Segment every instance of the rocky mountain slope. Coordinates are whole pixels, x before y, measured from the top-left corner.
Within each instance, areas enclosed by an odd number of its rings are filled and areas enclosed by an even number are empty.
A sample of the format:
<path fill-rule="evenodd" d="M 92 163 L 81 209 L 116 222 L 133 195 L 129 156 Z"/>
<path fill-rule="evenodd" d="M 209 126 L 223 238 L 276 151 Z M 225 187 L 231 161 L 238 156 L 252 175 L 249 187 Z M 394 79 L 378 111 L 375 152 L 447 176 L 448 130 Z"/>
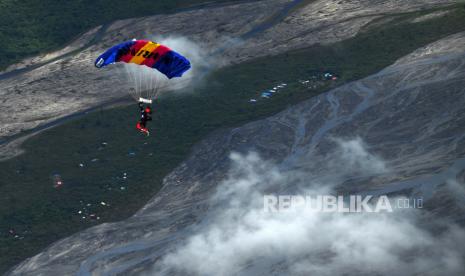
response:
<path fill-rule="evenodd" d="M 169 36 L 182 37 L 201 47 L 203 57 L 214 55 L 214 66 L 222 66 L 232 63 L 238 63 L 256 57 L 282 53 L 289 50 L 304 47 L 318 43 L 328 43 L 345 39 L 355 35 L 359 30 L 374 20 L 393 13 L 397 14 L 426 8 L 439 7 L 456 2 L 447 0 L 409 1 L 337 1 L 269 0 L 191 10 L 173 14 L 123 20 L 91 30 L 63 49 L 56 52 L 30 59 L 10 67 L 8 72 L 0 75 L 0 95 L 3 99 L 0 103 L 0 124 L 0 137 L 7 137 L 52 121 L 87 108 L 127 96 L 127 82 L 121 81 L 121 76 L 115 68 L 109 68 L 98 72 L 93 66 L 93 61 L 98 54 L 118 42 L 136 37 L 145 38 L 163 39 Z"/>
<path fill-rule="evenodd" d="M 376 74 L 342 86 L 292 107 L 272 117 L 250 123 L 238 128 L 217 131 L 195 147 L 192 155 L 165 179 L 163 189 L 142 209 L 128 220 L 100 225 L 60 241 L 12 270 L 11 275 L 191 275 L 332 275 L 345 273 L 349 275 L 369 275 L 378 272 L 382 274 L 413 275 L 463 274 L 465 250 L 459 246 L 465 241 L 463 205 L 465 156 L 464 114 L 465 93 L 465 33 L 460 33 L 419 49 Z M 420 210 L 397 211 L 392 214 L 320 214 L 310 213 L 272 214 L 263 212 L 263 194 L 337 193 L 358 194 L 400 194 L 424 199 L 424 208 Z M 369 1 L 374 4 L 387 1 Z"/>

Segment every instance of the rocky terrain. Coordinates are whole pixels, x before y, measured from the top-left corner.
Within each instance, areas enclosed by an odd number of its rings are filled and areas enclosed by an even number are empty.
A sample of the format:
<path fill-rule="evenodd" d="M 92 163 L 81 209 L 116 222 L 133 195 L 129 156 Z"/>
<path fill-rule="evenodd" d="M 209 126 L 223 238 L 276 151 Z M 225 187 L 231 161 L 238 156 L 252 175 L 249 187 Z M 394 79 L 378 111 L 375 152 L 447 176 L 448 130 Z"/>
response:
<path fill-rule="evenodd" d="M 93 67 L 93 61 L 97 55 L 115 43 L 135 37 L 148 37 L 163 41 L 168 37 L 181 37 L 197 45 L 202 51 L 202 57 L 213 56 L 209 62 L 214 66 L 222 66 L 233 63 L 237 63 L 260 56 L 272 55 L 318 43 L 323 44 L 345 39 L 354 35 L 369 23 L 384 16 L 450 4 L 456 2 L 444 0 L 412 1 L 336 1 L 270 0 L 218 6 L 189 10 L 178 13 L 117 21 L 111 24 L 98 27 L 84 34 L 62 50 L 33 58 L 12 66 L 0 76 L 1 113 L 0 118 L 0 137 L 8 137 L 25 130 L 29 130 L 84 109 L 127 96 L 127 82 L 121 81 L 121 75 L 115 67 L 99 71 Z"/>
<path fill-rule="evenodd" d="M 162 190 L 134 216 L 122 222 L 102 224 L 57 242 L 36 256 L 27 260 L 11 271 L 10 275 L 162 275 L 336 275 L 370 275 L 374 273 L 404 275 L 463 275 L 465 251 L 460 246 L 465 239 L 463 210 L 465 154 L 464 116 L 465 90 L 465 33 L 459 33 L 421 48 L 374 75 L 349 83 L 294 106 L 270 118 L 253 122 L 237 128 L 217 131 L 196 146 L 190 157 L 165 178 Z M 327 22 L 354 26 L 336 38 L 329 35 L 331 27 L 319 27 L 319 41 L 338 39 L 352 35 L 378 13 L 406 5 L 405 10 L 425 5 L 425 1 L 366 1 L 366 9 L 359 10 L 353 1 L 323 2 L 315 1 L 282 23 L 245 43 L 242 48 L 288 40 L 285 48 L 266 47 L 272 53 L 303 45 L 289 38 L 308 29 L 308 36 L 315 36 L 309 30 L 329 17 L 335 17 Z M 303 193 L 401 194 L 424 198 L 424 208 L 419 212 L 396 212 L 390 215 L 375 215 L 270 214 L 263 212 L 263 195 Z M 100 50 L 112 41 L 105 37 L 99 46 L 92 47 L 81 54 L 81 65 L 90 60 L 92 49 Z M 28 75 L 52 74 L 52 68 L 61 66 L 59 61 Z M 84 101 L 100 101 L 87 95 L 69 102 L 77 107 Z M 267 1 L 266 9 L 279 9 L 286 1 Z M 233 24 L 259 17 L 242 13 L 243 19 L 227 20 Z M 115 32 L 124 25 L 124 20 L 111 26 L 106 32 Z M 353 19 L 344 11 L 344 17 L 336 15 L 342 10 L 350 10 L 359 19 Z M 88 82 L 86 90 L 94 94 L 98 84 Z M 79 80 L 62 76 L 62 82 L 74 82 L 77 88 Z M 239 35 L 246 31 L 225 25 Z M 325 12 L 315 19 L 307 13 Z M 109 96 L 113 91 L 102 91 L 105 97 Z M 245 59 L 248 51 L 238 52 Z M 307 26 L 292 28 L 288 24 Z M 201 12 L 192 10 L 187 16 Z M 224 35 L 211 33 L 212 37 Z M 84 69 L 81 74 L 91 74 Z M 64 67 L 60 74 L 67 74 Z M 66 91 L 63 98 L 69 99 Z"/>

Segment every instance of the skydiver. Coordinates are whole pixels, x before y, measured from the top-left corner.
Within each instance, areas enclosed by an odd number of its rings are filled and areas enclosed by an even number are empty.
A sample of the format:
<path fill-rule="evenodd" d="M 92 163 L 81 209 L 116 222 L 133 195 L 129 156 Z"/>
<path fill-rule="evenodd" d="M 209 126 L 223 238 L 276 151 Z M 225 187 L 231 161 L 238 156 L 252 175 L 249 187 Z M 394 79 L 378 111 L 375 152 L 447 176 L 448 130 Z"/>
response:
<path fill-rule="evenodd" d="M 152 120 L 151 113 L 152 115 L 152 110 L 149 104 L 144 108 L 144 104 L 141 102 L 139 102 L 140 113 L 141 115 L 140 120 L 137 122 L 136 127 L 137 129 L 148 136 L 149 136 L 150 133 L 146 126 L 147 121 L 151 121 Z"/>

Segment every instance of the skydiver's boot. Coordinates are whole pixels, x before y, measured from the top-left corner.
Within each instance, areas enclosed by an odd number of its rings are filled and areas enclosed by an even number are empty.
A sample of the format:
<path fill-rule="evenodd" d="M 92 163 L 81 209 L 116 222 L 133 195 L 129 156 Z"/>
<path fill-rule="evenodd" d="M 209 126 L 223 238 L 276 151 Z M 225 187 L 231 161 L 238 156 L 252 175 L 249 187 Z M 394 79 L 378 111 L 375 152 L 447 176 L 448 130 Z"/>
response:
<path fill-rule="evenodd" d="M 150 133 L 147 128 L 141 128 L 140 131 L 146 134 L 147 138 L 150 134 Z"/>

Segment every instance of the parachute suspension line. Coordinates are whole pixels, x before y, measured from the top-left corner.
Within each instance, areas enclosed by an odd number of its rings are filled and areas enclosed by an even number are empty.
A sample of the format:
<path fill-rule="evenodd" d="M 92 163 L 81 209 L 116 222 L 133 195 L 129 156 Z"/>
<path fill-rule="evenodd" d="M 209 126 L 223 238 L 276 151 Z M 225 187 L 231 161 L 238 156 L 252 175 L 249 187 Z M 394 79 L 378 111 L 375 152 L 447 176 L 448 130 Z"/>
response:
<path fill-rule="evenodd" d="M 162 75 L 155 71 L 152 72 L 153 69 L 146 68 L 142 69 L 138 68 L 132 68 L 133 65 L 129 64 L 124 64 L 124 69 L 120 69 L 121 73 L 127 75 L 128 84 L 130 84 L 130 89 L 129 93 L 131 97 L 138 101 L 140 98 L 150 100 L 156 99 L 163 92 L 161 91 L 169 90 L 170 87 L 164 79 Z M 186 78 L 177 82 L 177 85 L 182 85 L 191 81 L 191 78 Z"/>
<path fill-rule="evenodd" d="M 150 78 L 150 82 L 148 82 L 149 88 L 148 86 L 147 93 L 147 98 L 150 99 L 154 98 L 154 94 L 155 94 L 157 88 L 156 87 L 157 82 L 156 79 L 156 72 L 151 72 L 153 73 Z"/>
<path fill-rule="evenodd" d="M 147 98 L 146 93 L 147 95 L 146 87 L 147 89 L 147 80 L 143 81 L 142 79 L 141 82 L 141 89 L 140 93 L 141 97 L 146 98 Z"/>
<path fill-rule="evenodd" d="M 158 98 L 158 94 L 160 93 L 162 89 L 161 88 L 161 81 L 157 81 L 155 85 L 156 86 L 154 96 L 154 98 Z"/>
<path fill-rule="evenodd" d="M 135 73 L 133 70 L 133 72 L 137 78 L 137 96 L 142 96 L 143 90 L 143 74 L 139 73 Z"/>
<path fill-rule="evenodd" d="M 144 71 L 145 72 L 141 75 L 144 75 L 145 81 L 143 82 L 143 86 L 144 86 L 142 91 L 141 92 L 142 97 L 146 99 L 149 99 L 148 94 L 149 94 L 148 90 L 150 86 L 151 79 L 147 79 L 149 78 L 149 75 Z"/>
<path fill-rule="evenodd" d="M 136 74 L 134 74 L 134 72 L 129 69 L 129 66 L 131 65 L 124 65 L 123 67 L 125 68 L 126 74 L 132 84 L 131 90 L 129 94 L 135 99 L 137 100 L 139 95 L 138 96 L 138 91 L 136 78 Z"/>
<path fill-rule="evenodd" d="M 150 89 L 152 89 L 152 77 L 148 75 L 147 76 L 148 79 L 146 79 L 145 84 L 144 96 L 143 97 L 147 99 L 150 99 L 150 93 L 151 95 Z"/>
<path fill-rule="evenodd" d="M 158 88 L 157 86 L 157 82 L 155 72 L 154 73 L 154 74 L 151 79 L 151 93 L 150 91 L 151 95 L 150 96 L 154 98 L 156 97 L 156 93 Z"/>
<path fill-rule="evenodd" d="M 159 88 L 160 80 L 157 79 L 157 75 L 155 73 L 152 78 L 152 89 L 151 94 L 153 95 L 151 95 L 154 99 L 157 98 L 159 90 Z"/>
<path fill-rule="evenodd" d="M 139 96 L 141 96 L 142 90 L 142 75 L 144 74 L 137 74 L 138 78 L 138 88 L 137 92 L 139 93 Z"/>
<path fill-rule="evenodd" d="M 151 84 L 151 77 L 149 73 L 150 72 L 147 72 L 146 68 L 141 69 L 143 70 L 141 74 L 140 73 L 141 81 L 141 87 L 140 96 L 145 99 L 150 99 L 150 91 L 149 91 Z"/>
<path fill-rule="evenodd" d="M 121 73 L 126 75 L 130 88 L 129 94 L 136 100 L 142 99 L 151 100 L 155 99 L 159 94 L 161 89 L 164 82 L 159 78 L 162 76 L 157 73 L 159 72 L 152 71 L 153 69 L 146 68 L 142 69 L 138 68 L 131 68 L 132 65 L 123 65 L 124 69 L 120 69 Z"/>

